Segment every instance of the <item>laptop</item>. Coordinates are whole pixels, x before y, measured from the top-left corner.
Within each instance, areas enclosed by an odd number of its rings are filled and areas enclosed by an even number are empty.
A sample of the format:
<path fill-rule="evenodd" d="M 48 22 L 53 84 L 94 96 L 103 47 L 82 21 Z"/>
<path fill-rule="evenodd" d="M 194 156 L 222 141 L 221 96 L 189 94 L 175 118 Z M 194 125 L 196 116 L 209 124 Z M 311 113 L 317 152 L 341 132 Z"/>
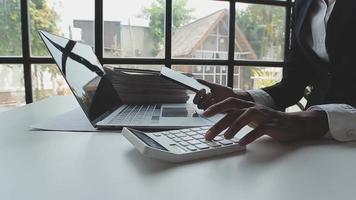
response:
<path fill-rule="evenodd" d="M 194 104 L 155 104 L 133 105 L 123 104 L 119 94 L 117 93 L 93 51 L 91 46 L 43 31 L 38 31 L 51 55 L 54 59 L 59 69 L 77 100 L 80 106 L 93 126 L 98 129 L 121 129 L 124 127 L 128 127 L 144 129 L 171 129 L 206 126 L 211 126 L 221 117 L 205 118 L 200 115 L 198 110 Z"/>

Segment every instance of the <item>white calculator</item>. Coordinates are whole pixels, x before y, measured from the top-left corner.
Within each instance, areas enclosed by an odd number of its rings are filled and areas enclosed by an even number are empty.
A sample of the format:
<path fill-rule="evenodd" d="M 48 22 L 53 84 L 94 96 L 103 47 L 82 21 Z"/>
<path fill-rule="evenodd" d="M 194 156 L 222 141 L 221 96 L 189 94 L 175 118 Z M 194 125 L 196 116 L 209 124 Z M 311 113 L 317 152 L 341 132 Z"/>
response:
<path fill-rule="evenodd" d="M 157 132 L 151 132 L 149 133 L 125 127 L 122 132 L 123 136 L 131 142 L 138 150 L 142 154 L 152 158 L 174 162 L 180 162 L 202 158 L 218 155 L 234 152 L 242 152 L 246 147 L 239 144 L 239 138 L 235 136 L 234 138 L 228 140 L 224 138 L 222 134 L 215 137 L 213 141 L 209 141 L 205 140 L 204 136 L 206 132 L 210 127 L 205 127 L 189 128 L 176 130 Z M 248 132 L 252 129 L 248 127 L 239 131 Z"/>

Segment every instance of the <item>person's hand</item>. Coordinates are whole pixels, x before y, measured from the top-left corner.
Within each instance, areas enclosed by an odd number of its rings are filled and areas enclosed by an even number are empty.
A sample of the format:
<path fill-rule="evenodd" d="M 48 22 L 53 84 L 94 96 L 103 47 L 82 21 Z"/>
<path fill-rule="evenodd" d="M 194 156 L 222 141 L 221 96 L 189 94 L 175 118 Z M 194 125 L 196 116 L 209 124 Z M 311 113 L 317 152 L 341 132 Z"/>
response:
<path fill-rule="evenodd" d="M 207 81 L 198 79 L 198 83 L 199 82 L 205 85 L 211 89 L 210 93 L 206 93 L 205 89 L 200 90 L 195 96 L 192 103 L 197 104 L 197 105 L 199 109 L 205 109 L 214 104 L 222 101 L 230 97 L 232 97 L 242 99 L 248 101 L 253 101 L 252 97 L 246 92 L 244 91 L 237 92 L 235 93 L 231 88 L 227 87 L 221 85 L 208 82 Z"/>
<path fill-rule="evenodd" d="M 211 106 L 203 114 L 204 116 L 209 117 L 219 113 L 228 113 L 227 115 L 208 130 L 205 136 L 206 140 L 211 140 L 221 132 L 226 129 L 227 129 L 223 136 L 227 139 L 233 138 L 238 131 L 247 125 L 252 126 L 254 129 L 246 135 L 240 140 L 240 145 L 247 145 L 263 135 L 267 135 L 279 141 L 284 142 L 306 139 L 316 139 L 321 137 L 329 130 L 327 116 L 324 111 L 309 111 L 288 113 L 277 111 L 265 106 L 235 98 L 229 98 Z"/>

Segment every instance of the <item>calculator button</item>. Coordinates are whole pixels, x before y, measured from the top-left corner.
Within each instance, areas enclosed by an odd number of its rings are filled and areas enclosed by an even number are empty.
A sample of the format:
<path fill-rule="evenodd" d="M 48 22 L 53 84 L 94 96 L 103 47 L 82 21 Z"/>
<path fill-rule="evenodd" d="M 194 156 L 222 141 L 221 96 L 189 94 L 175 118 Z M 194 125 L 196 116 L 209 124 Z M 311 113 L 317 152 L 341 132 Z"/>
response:
<path fill-rule="evenodd" d="M 196 132 L 200 134 L 205 134 L 206 132 L 206 130 L 200 130 Z"/>
<path fill-rule="evenodd" d="M 191 131 L 186 133 L 186 134 L 190 136 L 197 135 L 197 132 Z"/>
<path fill-rule="evenodd" d="M 191 151 L 196 151 L 198 149 L 196 147 L 192 146 L 186 146 L 187 149 Z"/>
<path fill-rule="evenodd" d="M 193 138 L 189 136 L 185 136 L 185 137 L 180 138 L 185 141 L 193 140 L 195 138 Z"/>
<path fill-rule="evenodd" d="M 233 138 L 229 141 L 231 141 L 235 143 L 239 143 L 240 138 Z"/>
<path fill-rule="evenodd" d="M 229 145 L 233 143 L 234 142 L 232 142 L 229 140 L 223 140 L 218 142 L 224 145 Z"/>
<path fill-rule="evenodd" d="M 182 137 L 187 136 L 183 133 L 178 133 L 174 135 L 177 137 Z"/>
<path fill-rule="evenodd" d="M 166 132 L 161 133 L 166 136 L 171 134 L 172 133 Z"/>
<path fill-rule="evenodd" d="M 210 129 L 210 127 L 201 127 L 202 130 L 206 130 Z"/>
<path fill-rule="evenodd" d="M 204 144 L 199 144 L 194 146 L 202 150 L 203 149 L 207 149 L 210 147 L 208 145 Z"/>
<path fill-rule="evenodd" d="M 153 135 L 157 137 L 160 137 L 162 135 L 159 133 L 154 133 Z"/>
<path fill-rule="evenodd" d="M 189 140 L 188 143 L 193 145 L 200 144 L 202 143 L 198 140 Z"/>
<path fill-rule="evenodd" d="M 175 134 L 181 132 L 178 130 L 173 130 L 168 132 Z"/>
<path fill-rule="evenodd" d="M 196 131 L 202 130 L 199 128 L 191 128 L 191 130 Z"/>
<path fill-rule="evenodd" d="M 225 139 L 220 136 L 218 136 L 213 139 L 216 141 L 220 141 Z"/>
<path fill-rule="evenodd" d="M 182 141 L 178 143 L 181 145 L 184 146 L 189 146 L 190 144 L 188 142 Z"/>
<path fill-rule="evenodd" d="M 183 140 L 179 138 L 174 138 L 173 141 L 177 142 L 181 142 Z"/>
<path fill-rule="evenodd" d="M 194 139 L 204 139 L 204 136 L 202 135 L 196 135 L 192 136 Z"/>
<path fill-rule="evenodd" d="M 216 142 L 209 142 L 205 144 L 209 145 L 207 146 L 214 147 L 219 147 L 222 145 Z"/>
<path fill-rule="evenodd" d="M 189 132 L 191 131 L 188 129 L 181 129 L 183 130 L 179 130 L 184 133 Z"/>
<path fill-rule="evenodd" d="M 206 139 L 200 139 L 198 140 L 202 143 L 208 143 L 211 142 L 206 140 Z"/>
<path fill-rule="evenodd" d="M 175 135 L 167 135 L 167 137 L 171 139 L 175 138 Z"/>

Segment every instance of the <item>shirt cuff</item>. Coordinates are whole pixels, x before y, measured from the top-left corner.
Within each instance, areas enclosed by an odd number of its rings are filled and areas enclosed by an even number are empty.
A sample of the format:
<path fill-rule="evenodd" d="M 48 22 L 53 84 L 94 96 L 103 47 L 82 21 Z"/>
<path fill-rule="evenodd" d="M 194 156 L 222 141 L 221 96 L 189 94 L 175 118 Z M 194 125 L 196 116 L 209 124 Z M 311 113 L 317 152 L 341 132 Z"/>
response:
<path fill-rule="evenodd" d="M 261 89 L 255 89 L 253 90 L 249 90 L 245 91 L 248 92 L 251 96 L 255 103 L 263 105 L 271 108 L 275 108 L 275 104 L 273 99 L 268 93 Z"/>
<path fill-rule="evenodd" d="M 335 140 L 342 141 L 349 141 L 356 140 L 356 126 L 355 122 L 356 118 L 356 109 L 353 107 L 349 105 L 345 104 L 326 104 L 324 105 L 320 105 L 312 106 L 307 110 L 322 110 L 326 112 L 328 118 L 329 130 L 329 132 L 323 137 L 330 138 L 334 138 Z"/>

